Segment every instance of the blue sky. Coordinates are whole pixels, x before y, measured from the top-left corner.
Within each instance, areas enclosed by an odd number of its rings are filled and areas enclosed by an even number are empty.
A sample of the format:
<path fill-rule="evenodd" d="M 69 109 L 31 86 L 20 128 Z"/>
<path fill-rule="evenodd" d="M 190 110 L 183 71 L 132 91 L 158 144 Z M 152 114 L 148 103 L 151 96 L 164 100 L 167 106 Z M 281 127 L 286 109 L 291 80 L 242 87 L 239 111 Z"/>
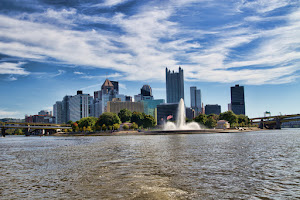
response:
<path fill-rule="evenodd" d="M 165 67 L 177 70 L 180 65 L 184 70 L 185 82 L 185 105 L 190 106 L 189 87 L 196 86 L 201 90 L 204 104 L 220 104 L 223 111 L 227 111 L 227 105 L 230 101 L 230 86 L 237 84 L 245 86 L 246 114 L 251 117 L 262 116 L 264 111 L 269 111 L 273 114 L 285 114 L 300 113 L 299 101 L 300 97 L 300 2 L 296 0 L 228 0 L 224 1 L 202 0 L 152 0 L 89 0 L 0 0 L 0 118 L 7 117 L 24 118 L 24 114 L 34 114 L 43 109 L 50 109 L 55 102 L 61 100 L 65 94 L 74 95 L 79 88 L 93 96 L 93 91 L 99 90 L 106 77 L 112 80 L 119 81 L 121 93 L 132 96 L 138 94 L 143 84 L 148 84 L 152 87 L 155 99 L 165 98 Z"/>

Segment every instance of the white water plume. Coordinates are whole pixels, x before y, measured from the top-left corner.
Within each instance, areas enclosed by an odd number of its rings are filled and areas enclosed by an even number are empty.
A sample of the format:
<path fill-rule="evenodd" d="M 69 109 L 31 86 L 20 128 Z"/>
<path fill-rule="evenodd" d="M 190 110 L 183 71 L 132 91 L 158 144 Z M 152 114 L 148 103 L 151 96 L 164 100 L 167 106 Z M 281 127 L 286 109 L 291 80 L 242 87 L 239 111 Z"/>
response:
<path fill-rule="evenodd" d="M 177 120 L 176 124 L 173 122 L 167 122 L 164 126 L 164 130 L 200 130 L 201 128 L 199 124 L 195 122 L 186 123 L 186 109 L 184 104 L 184 100 L 181 98 L 178 106 L 177 115 Z"/>

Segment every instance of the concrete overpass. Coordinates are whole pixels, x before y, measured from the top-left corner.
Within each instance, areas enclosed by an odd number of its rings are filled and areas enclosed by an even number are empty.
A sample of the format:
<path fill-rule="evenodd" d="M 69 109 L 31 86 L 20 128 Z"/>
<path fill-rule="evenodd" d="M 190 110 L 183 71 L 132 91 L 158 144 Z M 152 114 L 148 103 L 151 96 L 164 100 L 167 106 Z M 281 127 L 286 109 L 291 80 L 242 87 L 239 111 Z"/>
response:
<path fill-rule="evenodd" d="M 46 131 L 50 132 L 54 132 L 60 129 L 70 129 L 72 128 L 71 125 L 65 124 L 53 124 L 35 123 L 24 123 L 10 122 L 6 122 L 4 123 L 0 123 L 1 134 L 4 138 L 6 134 L 7 133 L 5 133 L 7 129 L 25 129 L 25 135 L 28 136 L 30 135 L 37 130 L 40 130 L 41 133 L 39 134 L 45 134 Z"/>
<path fill-rule="evenodd" d="M 251 118 L 250 120 L 251 124 L 259 124 L 259 128 L 264 129 L 262 128 L 273 129 L 281 129 L 281 124 L 284 122 L 296 121 L 300 121 L 300 114 L 293 114 L 289 115 L 283 115 L 273 116 L 263 117 Z"/>

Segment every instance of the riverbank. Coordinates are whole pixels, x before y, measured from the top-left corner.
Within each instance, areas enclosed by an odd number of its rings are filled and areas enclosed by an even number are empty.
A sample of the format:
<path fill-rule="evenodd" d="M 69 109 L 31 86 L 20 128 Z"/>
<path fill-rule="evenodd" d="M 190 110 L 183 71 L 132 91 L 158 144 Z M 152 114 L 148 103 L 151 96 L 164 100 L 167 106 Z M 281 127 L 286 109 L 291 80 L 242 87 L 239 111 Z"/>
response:
<path fill-rule="evenodd" d="M 183 134 L 204 134 L 223 133 L 227 133 L 248 132 L 258 131 L 262 130 L 256 127 L 244 127 L 246 128 L 232 129 L 211 129 L 191 130 L 168 130 L 170 131 L 162 130 L 158 130 L 148 131 L 138 130 L 140 131 L 134 130 L 123 131 L 107 132 L 98 132 L 84 133 L 80 132 L 74 133 L 75 132 L 63 133 L 64 132 L 52 134 L 54 135 L 51 136 L 116 136 L 137 135 L 162 135 Z"/>

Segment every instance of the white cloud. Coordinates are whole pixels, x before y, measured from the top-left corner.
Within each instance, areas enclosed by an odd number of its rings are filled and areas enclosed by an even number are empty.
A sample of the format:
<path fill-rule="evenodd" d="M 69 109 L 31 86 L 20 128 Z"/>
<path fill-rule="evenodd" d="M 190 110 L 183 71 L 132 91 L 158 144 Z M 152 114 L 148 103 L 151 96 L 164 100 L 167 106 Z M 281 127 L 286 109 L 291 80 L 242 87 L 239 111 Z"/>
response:
<path fill-rule="evenodd" d="M 93 79 L 106 78 L 104 79 L 109 78 L 119 78 L 123 76 L 119 73 L 112 73 L 114 74 L 100 75 L 99 76 L 93 75 L 85 75 L 80 78 L 91 79 Z"/>
<path fill-rule="evenodd" d="M 94 5 L 94 7 L 112 7 L 117 5 L 126 3 L 127 2 L 131 0 L 106 0 L 102 3 Z"/>
<path fill-rule="evenodd" d="M 127 90 L 127 88 L 125 84 L 119 83 L 119 87 L 122 89 Z"/>
<path fill-rule="evenodd" d="M 20 113 L 15 111 L 11 111 L 1 110 L 0 108 L 0 118 L 4 118 L 15 117 L 19 115 Z"/>
<path fill-rule="evenodd" d="M 83 75 L 85 73 L 76 71 L 75 70 L 74 74 L 81 75 Z"/>
<path fill-rule="evenodd" d="M 286 20 L 285 24 L 267 30 L 254 28 L 248 23 L 273 20 L 259 15 L 247 18 L 237 23 L 227 24 L 222 27 L 212 27 L 207 30 L 183 28 L 179 23 L 170 20 L 176 10 L 171 6 L 178 6 L 183 7 L 187 4 L 196 3 L 200 1 L 177 1 L 163 7 L 149 7 L 145 6 L 134 15 L 128 16 L 117 12 L 111 19 L 97 16 L 88 16 L 80 14 L 74 9 L 56 11 L 48 9 L 42 16 L 46 18 L 52 18 L 61 23 L 57 25 L 41 22 L 37 18 L 42 15 L 31 14 L 28 21 L 21 17 L 14 19 L 0 14 L 0 37 L 5 38 L 5 42 L 0 42 L 0 52 L 8 55 L 47 62 L 51 59 L 66 64 L 100 68 L 107 68 L 117 72 L 113 74 L 97 76 L 85 74 L 81 72 L 73 72 L 86 79 L 109 78 L 116 78 L 135 81 L 144 80 L 164 80 L 165 76 L 164 71 L 165 67 L 172 67 L 180 65 L 185 69 L 185 76 L 186 80 L 208 81 L 229 82 L 242 81 L 249 84 L 258 84 L 275 83 L 277 78 L 279 84 L 298 78 L 290 73 L 281 75 L 274 69 L 284 69 L 288 66 L 299 64 L 300 28 L 299 11 L 295 10 L 289 15 L 281 17 Z M 257 13 L 269 11 L 286 6 L 288 1 L 281 2 L 277 0 L 271 2 L 261 0 L 249 2 L 244 0 L 239 9 L 257 9 Z M 95 21 L 108 24 L 123 31 L 120 32 L 98 30 L 91 30 L 81 31 L 72 29 L 80 17 L 90 22 Z M 258 45 L 240 54 L 234 49 L 246 46 L 255 40 L 261 40 Z M 102 5 L 114 6 L 124 2 L 117 1 L 105 1 Z M 213 40 L 201 42 L 195 40 L 200 38 L 204 39 L 208 35 L 213 36 Z M 259 81 L 260 73 L 264 74 L 264 81 Z M 297 72 L 299 68 L 293 66 L 293 72 Z M 70 25 L 62 28 L 63 22 Z M 64 72 L 60 72 L 56 75 L 60 75 Z M 207 76 L 202 78 L 201 74 Z"/>
<path fill-rule="evenodd" d="M 60 76 L 61 75 L 65 73 L 65 70 L 58 70 L 58 73 L 52 75 L 52 77 Z"/>
<path fill-rule="evenodd" d="M 9 76 L 8 79 L 10 81 L 16 81 L 17 79 L 17 78 L 13 76 Z"/>
<path fill-rule="evenodd" d="M 259 13 L 263 13 L 272 11 L 279 8 L 287 6 L 292 1 L 288 0 L 253 0 L 255 1 L 242 0 L 241 3 L 238 4 L 238 8 L 239 10 L 246 9 L 252 9 Z"/>
<path fill-rule="evenodd" d="M 96 88 L 100 89 L 100 87 L 101 87 L 103 83 L 99 84 L 95 84 L 84 87 L 79 90 L 84 90 Z"/>
<path fill-rule="evenodd" d="M 25 69 L 21 67 L 23 65 L 27 63 L 21 62 L 17 63 L 3 62 L 1 63 L 0 64 L 0 74 L 6 74 L 23 75 L 27 75 L 31 73 L 27 71 Z"/>

